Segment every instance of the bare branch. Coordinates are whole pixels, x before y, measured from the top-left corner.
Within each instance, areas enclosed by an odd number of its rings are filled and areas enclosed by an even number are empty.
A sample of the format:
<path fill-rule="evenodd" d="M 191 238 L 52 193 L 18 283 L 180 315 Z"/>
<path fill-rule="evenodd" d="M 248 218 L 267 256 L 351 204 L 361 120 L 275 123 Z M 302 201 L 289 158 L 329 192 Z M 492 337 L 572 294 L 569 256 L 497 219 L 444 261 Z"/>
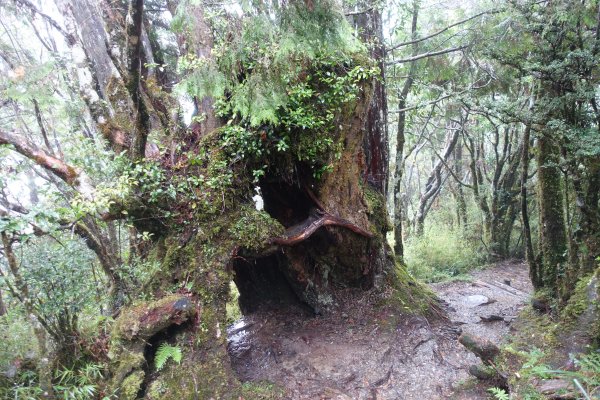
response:
<path fill-rule="evenodd" d="M 387 66 L 416 61 L 425 58 L 441 55 L 449 53 L 463 50 L 469 47 L 468 45 L 462 45 L 464 46 L 446 48 L 438 51 L 433 51 L 421 54 L 407 58 L 391 61 L 386 63 Z"/>
<path fill-rule="evenodd" d="M 23 138 L 18 135 L 0 130 L 0 145 L 4 144 L 13 146 L 17 152 L 31 160 L 45 169 L 52 172 L 70 185 L 77 185 L 76 181 L 79 175 L 79 171 L 75 168 L 67 164 L 62 160 L 55 157 L 27 143 Z"/>
<path fill-rule="evenodd" d="M 439 97 L 438 98 L 424 103 L 402 108 L 398 110 L 389 111 L 389 113 L 400 113 L 428 106 L 440 102 L 444 100 L 452 97 L 459 96 L 472 90 L 477 90 L 485 87 L 492 81 L 490 80 L 483 85 L 475 87 L 472 86 L 463 90 L 458 92 L 452 93 Z"/>
<path fill-rule="evenodd" d="M 48 15 L 40 11 L 33 3 L 28 0 L 13 0 L 17 3 L 31 10 L 35 14 L 39 15 L 45 20 L 54 28 L 64 36 L 67 41 L 68 45 L 72 45 L 76 42 L 74 36 L 65 31 L 60 25 L 60 24 Z"/>
<path fill-rule="evenodd" d="M 503 10 L 497 9 L 482 12 L 472 16 L 459 21 L 433 33 L 424 37 L 416 39 L 411 40 L 406 42 L 402 42 L 392 46 L 386 49 L 386 51 L 392 51 L 404 46 L 412 45 L 432 38 L 437 36 L 447 31 L 452 28 L 470 21 L 484 15 L 489 14 L 493 14 L 501 12 Z"/>
<path fill-rule="evenodd" d="M 47 131 L 43 122 L 43 120 L 41 112 L 38 101 L 35 99 L 33 99 L 34 108 L 35 112 L 36 119 L 44 140 L 44 144 L 46 145 L 47 150 L 51 152 L 52 156 L 54 153 L 51 145 L 49 141 Z"/>
<path fill-rule="evenodd" d="M 352 16 L 364 14 L 369 12 L 373 10 L 373 7 L 370 7 L 370 8 L 363 10 L 348 12 L 343 15 L 347 16 Z"/>

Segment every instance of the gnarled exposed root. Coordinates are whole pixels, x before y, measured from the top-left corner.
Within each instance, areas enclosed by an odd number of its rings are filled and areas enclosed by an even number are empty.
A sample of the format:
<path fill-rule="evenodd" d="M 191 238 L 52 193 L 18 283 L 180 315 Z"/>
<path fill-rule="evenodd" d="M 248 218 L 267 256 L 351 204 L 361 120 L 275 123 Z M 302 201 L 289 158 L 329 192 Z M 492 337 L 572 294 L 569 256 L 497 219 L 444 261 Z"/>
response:
<path fill-rule="evenodd" d="M 314 210 L 306 220 L 288 229 L 283 237 L 278 237 L 271 240 L 273 244 L 289 246 L 299 243 L 307 239 L 319 229 L 324 226 L 339 226 L 350 230 L 362 236 L 369 238 L 373 237 L 373 234 L 345 219 L 334 216 L 322 210 Z"/>

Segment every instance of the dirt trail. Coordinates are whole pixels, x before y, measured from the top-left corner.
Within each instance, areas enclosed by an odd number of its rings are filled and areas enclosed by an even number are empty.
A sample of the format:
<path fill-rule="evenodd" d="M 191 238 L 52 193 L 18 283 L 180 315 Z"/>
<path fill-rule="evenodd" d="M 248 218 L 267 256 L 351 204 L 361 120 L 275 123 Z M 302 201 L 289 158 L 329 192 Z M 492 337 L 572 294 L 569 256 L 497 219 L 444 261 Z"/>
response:
<path fill-rule="evenodd" d="M 424 318 L 403 316 L 395 310 L 381 310 L 374 312 L 370 301 L 358 300 L 353 291 L 340 291 L 336 300 L 338 311 L 325 317 L 312 315 L 302 307 L 286 307 L 285 311 L 262 310 L 245 317 L 228 330 L 230 354 L 234 368 L 243 381 L 271 381 L 285 387 L 288 399 L 487 399 L 484 388 L 473 387 L 466 389 L 464 383 L 468 377 L 468 367 L 479 361 L 456 341 L 461 330 L 487 338 L 498 344 L 509 330 L 511 320 L 526 301 L 526 295 L 532 291 L 525 264 L 505 262 L 472 274 L 473 282 L 450 282 L 431 286 L 441 299 L 448 303 L 450 321 L 431 324 Z"/>

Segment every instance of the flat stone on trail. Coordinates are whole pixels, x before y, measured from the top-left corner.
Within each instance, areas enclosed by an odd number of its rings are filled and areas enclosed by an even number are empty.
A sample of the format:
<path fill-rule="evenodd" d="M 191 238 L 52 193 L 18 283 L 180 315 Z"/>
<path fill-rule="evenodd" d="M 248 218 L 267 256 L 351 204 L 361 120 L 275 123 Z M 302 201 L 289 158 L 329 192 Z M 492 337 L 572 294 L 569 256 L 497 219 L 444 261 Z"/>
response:
<path fill-rule="evenodd" d="M 465 297 L 465 303 L 470 307 L 475 307 L 489 302 L 489 298 L 485 296 L 481 295 L 470 295 Z"/>
<path fill-rule="evenodd" d="M 573 393 L 574 388 L 573 384 L 569 381 L 564 379 L 549 379 L 547 380 L 543 380 L 535 385 L 538 391 L 543 394 L 547 396 L 551 399 L 575 399 L 579 396 L 574 392 Z"/>

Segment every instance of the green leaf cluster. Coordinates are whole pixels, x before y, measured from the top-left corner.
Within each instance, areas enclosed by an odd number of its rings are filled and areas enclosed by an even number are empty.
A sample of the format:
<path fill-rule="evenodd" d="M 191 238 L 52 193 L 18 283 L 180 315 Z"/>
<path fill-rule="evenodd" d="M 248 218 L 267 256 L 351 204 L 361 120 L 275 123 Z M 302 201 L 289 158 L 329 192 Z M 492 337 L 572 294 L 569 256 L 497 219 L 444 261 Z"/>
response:
<path fill-rule="evenodd" d="M 323 0 L 316 3 L 311 11 L 302 5 L 291 4 L 275 10 L 275 15 L 259 11 L 242 21 L 239 36 L 225 35 L 218 40 L 211 58 L 200 58 L 189 54 L 181 58 L 178 68 L 187 76 L 178 88 L 194 98 L 214 97 L 217 114 L 229 122 L 221 131 L 221 143 L 232 161 L 245 160 L 255 161 L 254 170 L 264 170 L 264 158 L 271 153 L 287 153 L 297 160 L 305 162 L 316 171 L 329 163 L 328 155 L 335 150 L 335 131 L 340 128 L 336 120 L 358 97 L 362 89 L 378 72 L 364 54 L 365 49 L 353 35 L 352 29 L 331 2 Z"/>

